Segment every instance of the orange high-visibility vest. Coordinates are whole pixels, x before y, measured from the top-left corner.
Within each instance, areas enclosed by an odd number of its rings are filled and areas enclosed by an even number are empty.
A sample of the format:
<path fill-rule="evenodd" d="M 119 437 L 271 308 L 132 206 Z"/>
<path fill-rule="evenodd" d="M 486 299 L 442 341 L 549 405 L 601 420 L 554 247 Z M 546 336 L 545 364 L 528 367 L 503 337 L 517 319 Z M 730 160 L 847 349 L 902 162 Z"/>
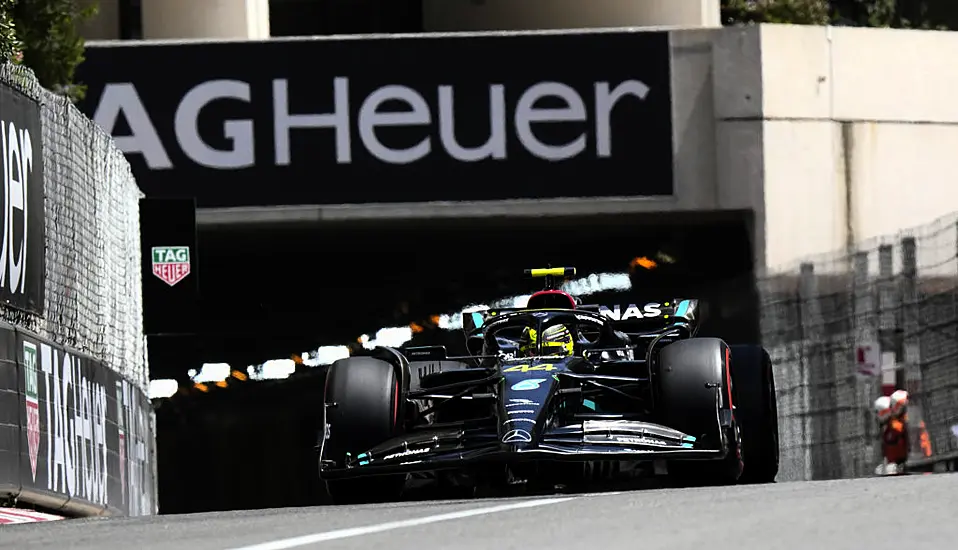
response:
<path fill-rule="evenodd" d="M 909 445 L 907 429 L 905 422 L 899 419 L 892 419 L 886 426 L 883 433 L 882 442 L 883 453 L 886 460 L 890 463 L 902 463 L 907 460 L 909 452 Z"/>

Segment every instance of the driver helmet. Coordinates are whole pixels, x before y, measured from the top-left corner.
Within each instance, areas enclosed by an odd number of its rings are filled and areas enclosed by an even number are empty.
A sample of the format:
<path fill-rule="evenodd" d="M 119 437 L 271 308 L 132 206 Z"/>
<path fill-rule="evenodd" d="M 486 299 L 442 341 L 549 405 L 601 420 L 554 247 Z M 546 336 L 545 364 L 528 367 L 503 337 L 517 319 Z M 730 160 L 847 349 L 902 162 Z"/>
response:
<path fill-rule="evenodd" d="M 520 354 L 524 356 L 533 356 L 537 354 L 537 343 L 541 341 L 542 355 L 554 355 L 571 356 L 574 352 L 574 341 L 570 331 L 564 324 L 557 324 L 543 330 L 541 336 L 537 334 L 536 329 L 526 327 L 520 339 L 519 348 Z"/>

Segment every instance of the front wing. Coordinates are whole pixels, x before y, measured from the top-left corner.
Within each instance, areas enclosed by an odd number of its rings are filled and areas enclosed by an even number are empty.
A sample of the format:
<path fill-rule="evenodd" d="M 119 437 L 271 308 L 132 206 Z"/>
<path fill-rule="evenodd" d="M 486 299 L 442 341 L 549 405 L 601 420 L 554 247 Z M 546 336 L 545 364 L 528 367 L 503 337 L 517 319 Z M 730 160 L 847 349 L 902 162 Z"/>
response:
<path fill-rule="evenodd" d="M 566 461 L 642 461 L 665 460 L 714 460 L 723 458 L 727 451 L 724 439 L 719 436 L 720 445 L 705 445 L 694 437 L 654 423 L 623 420 L 588 420 L 584 422 L 543 431 L 535 442 L 503 438 L 493 431 L 478 429 L 445 429 L 416 432 L 390 440 L 366 452 L 347 457 L 345 465 L 338 465 L 330 461 L 322 461 L 321 476 L 327 479 L 396 473 L 406 473 L 471 467 L 486 463 L 510 463 L 541 460 Z"/>

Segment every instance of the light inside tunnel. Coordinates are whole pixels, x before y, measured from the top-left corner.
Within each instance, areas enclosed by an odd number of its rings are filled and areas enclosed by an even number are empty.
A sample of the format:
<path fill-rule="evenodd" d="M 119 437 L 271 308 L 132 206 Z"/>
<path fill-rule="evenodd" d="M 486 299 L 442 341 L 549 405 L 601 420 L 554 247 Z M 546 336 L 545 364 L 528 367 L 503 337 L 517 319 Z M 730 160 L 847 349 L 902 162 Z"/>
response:
<path fill-rule="evenodd" d="M 168 379 L 160 379 L 150 381 L 149 390 L 149 399 L 164 398 L 168 398 L 174 395 L 178 390 L 178 383 L 176 380 Z"/>
<path fill-rule="evenodd" d="M 202 366 L 199 372 L 191 377 L 193 382 L 199 383 L 216 382 L 222 381 L 230 376 L 231 368 L 229 364 L 225 363 L 207 363 Z"/>

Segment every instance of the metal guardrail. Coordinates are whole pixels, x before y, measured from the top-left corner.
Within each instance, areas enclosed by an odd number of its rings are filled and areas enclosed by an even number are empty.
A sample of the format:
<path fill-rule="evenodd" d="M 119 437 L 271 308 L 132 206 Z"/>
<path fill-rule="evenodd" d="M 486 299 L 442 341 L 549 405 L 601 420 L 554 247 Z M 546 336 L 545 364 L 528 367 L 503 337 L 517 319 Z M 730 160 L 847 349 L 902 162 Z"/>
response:
<path fill-rule="evenodd" d="M 954 472 L 958 471 L 958 451 L 944 453 L 906 462 L 906 471 L 915 472 Z"/>

